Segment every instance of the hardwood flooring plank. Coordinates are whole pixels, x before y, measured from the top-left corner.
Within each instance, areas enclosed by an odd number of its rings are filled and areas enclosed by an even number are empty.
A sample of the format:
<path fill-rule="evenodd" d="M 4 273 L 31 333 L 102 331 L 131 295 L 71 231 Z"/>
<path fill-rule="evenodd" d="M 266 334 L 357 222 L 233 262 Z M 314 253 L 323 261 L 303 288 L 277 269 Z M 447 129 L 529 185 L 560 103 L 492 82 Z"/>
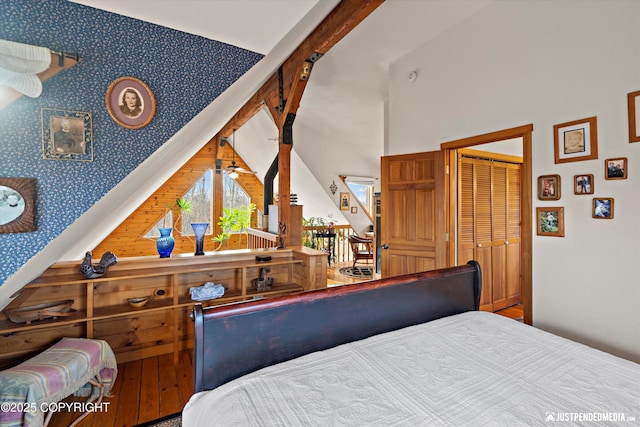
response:
<path fill-rule="evenodd" d="M 180 399 L 180 410 L 182 410 L 193 393 L 194 382 L 193 381 L 193 369 L 191 357 L 191 349 L 183 350 L 179 353 L 179 361 L 176 367 L 176 372 L 178 383 L 178 388 Z"/>
<path fill-rule="evenodd" d="M 112 389 L 113 398 L 104 398 L 103 402 L 110 404 L 102 406 L 102 411 L 92 413 L 82 420 L 80 427 L 109 427 L 113 426 L 117 409 L 117 398 L 120 387 L 122 383 L 120 375 L 118 375 Z M 48 425 L 50 427 L 66 427 L 78 418 L 83 413 L 71 411 L 56 412 L 52 417 Z M 88 399 L 85 397 L 75 397 L 72 395 L 62 400 L 65 402 L 77 402 L 84 403 Z M 123 365 L 118 365 L 118 371 L 122 373 Z"/>
<path fill-rule="evenodd" d="M 123 376 L 125 369 L 125 364 L 117 364 L 118 373 L 111 390 L 111 397 L 104 398 L 103 401 L 109 403 L 108 409 L 102 412 L 98 412 L 89 417 L 86 422 L 86 427 L 113 427 L 115 424 L 120 400 L 121 390 L 123 386 Z M 85 427 L 84 423 L 80 427 Z M 90 421 L 93 424 L 88 424 Z"/>
<path fill-rule="evenodd" d="M 48 426 L 53 427 L 59 427 L 68 426 L 76 418 L 80 415 L 79 413 L 66 411 L 60 411 L 62 412 L 57 412 L 53 414 Z M 67 398 L 63 399 L 64 402 L 73 402 L 77 400 L 72 396 Z M 45 418 L 46 420 L 46 413 Z"/>
<path fill-rule="evenodd" d="M 159 381 L 160 417 L 162 417 L 180 412 L 182 407 L 179 394 L 176 367 L 173 362 L 173 354 L 167 354 L 158 356 L 159 376 Z"/>
<path fill-rule="evenodd" d="M 159 384 L 158 361 L 156 357 L 142 359 L 142 364 L 140 390 L 138 414 L 138 423 L 142 423 L 159 418 Z"/>
<path fill-rule="evenodd" d="M 142 360 L 136 360 L 125 364 L 122 376 L 123 385 L 120 394 L 118 408 L 114 425 L 116 427 L 127 427 L 136 425 L 138 417 L 140 394 L 140 387 L 142 371 Z"/>

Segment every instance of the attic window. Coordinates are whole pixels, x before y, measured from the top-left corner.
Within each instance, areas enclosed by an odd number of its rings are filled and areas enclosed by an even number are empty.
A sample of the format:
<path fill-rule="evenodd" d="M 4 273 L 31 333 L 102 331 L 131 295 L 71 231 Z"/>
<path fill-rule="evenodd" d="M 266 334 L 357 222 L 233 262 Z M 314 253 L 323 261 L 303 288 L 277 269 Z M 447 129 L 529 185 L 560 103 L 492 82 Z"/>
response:
<path fill-rule="evenodd" d="M 376 179 L 371 177 L 345 176 L 339 176 L 347 186 L 361 207 L 371 219 L 373 218 L 374 206 L 374 186 Z"/>

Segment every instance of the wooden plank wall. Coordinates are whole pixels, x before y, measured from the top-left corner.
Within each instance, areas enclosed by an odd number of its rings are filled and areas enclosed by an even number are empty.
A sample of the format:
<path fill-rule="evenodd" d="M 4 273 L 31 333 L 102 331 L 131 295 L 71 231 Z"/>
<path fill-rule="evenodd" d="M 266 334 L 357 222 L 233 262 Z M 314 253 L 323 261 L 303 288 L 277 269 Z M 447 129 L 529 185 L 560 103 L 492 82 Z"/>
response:
<path fill-rule="evenodd" d="M 218 147 L 215 141 L 211 140 L 160 188 L 140 206 L 106 238 L 92 250 L 94 259 L 99 259 L 104 252 L 111 251 L 118 257 L 152 256 L 157 254 L 155 246 L 155 239 L 148 239 L 143 236 L 164 216 L 167 208 L 177 199 L 182 197 L 202 176 L 210 168 L 215 169 L 216 150 L 221 150 L 222 165 L 223 169 L 231 163 L 232 155 L 232 148 L 228 143 L 222 147 Z M 264 211 L 263 194 L 263 184 L 254 174 L 241 174 L 236 181 L 250 197 L 260 210 Z M 189 253 L 194 251 L 195 243 L 192 237 L 183 236 L 174 230 L 172 234 L 176 242 L 173 253 Z M 214 196 L 214 236 L 220 232 L 217 223 L 222 211 L 222 198 Z M 223 249 L 230 248 L 246 247 L 246 236 L 234 236 Z M 218 243 L 212 241 L 210 236 L 206 236 L 204 251 L 212 251 L 216 249 Z M 239 166 L 249 169 L 245 162 L 235 153 L 235 161 Z M 214 180 L 221 182 L 223 174 L 214 173 Z M 179 217 L 179 213 L 176 208 L 173 213 L 174 219 Z M 257 215 L 256 213 L 252 221 L 255 227 Z M 213 185 L 217 189 L 222 189 L 221 185 Z"/>

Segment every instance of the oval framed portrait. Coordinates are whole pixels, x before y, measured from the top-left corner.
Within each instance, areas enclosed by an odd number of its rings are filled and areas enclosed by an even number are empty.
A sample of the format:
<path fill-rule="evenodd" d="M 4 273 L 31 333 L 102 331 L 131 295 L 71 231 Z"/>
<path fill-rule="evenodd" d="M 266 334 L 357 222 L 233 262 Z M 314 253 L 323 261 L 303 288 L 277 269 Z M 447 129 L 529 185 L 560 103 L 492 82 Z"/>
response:
<path fill-rule="evenodd" d="M 144 127 L 150 123 L 154 116 L 156 108 L 154 96 L 149 87 L 139 79 L 129 76 L 125 76 L 114 81 L 109 87 L 106 94 L 106 105 L 109 113 L 115 122 L 128 129 L 139 129 Z"/>

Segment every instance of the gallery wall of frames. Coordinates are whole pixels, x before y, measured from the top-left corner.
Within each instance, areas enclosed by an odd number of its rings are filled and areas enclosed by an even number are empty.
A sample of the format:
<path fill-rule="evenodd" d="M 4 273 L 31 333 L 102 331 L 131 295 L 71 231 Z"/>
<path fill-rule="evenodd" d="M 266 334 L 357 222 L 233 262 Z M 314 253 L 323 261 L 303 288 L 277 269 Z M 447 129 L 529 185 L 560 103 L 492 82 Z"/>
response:
<path fill-rule="evenodd" d="M 591 117 L 555 125 L 553 130 L 554 140 L 554 156 L 556 164 L 598 159 L 598 135 L 597 116 Z M 592 195 L 591 218 L 596 219 L 613 220 L 615 215 L 615 199 L 606 195 L 597 195 L 596 189 L 598 185 L 595 178 L 598 174 L 586 169 L 585 172 L 574 175 L 571 185 L 574 196 Z M 545 206 L 536 208 L 536 214 L 537 234 L 543 236 L 564 237 L 565 229 L 564 206 Z M 537 195 L 539 201 L 557 201 L 561 199 L 562 191 L 561 178 L 559 174 L 537 176 Z M 627 102 L 629 143 L 640 142 L 640 91 L 627 93 Z M 629 172 L 628 157 L 614 157 L 604 159 L 602 165 L 603 178 L 608 181 L 627 180 Z"/>

